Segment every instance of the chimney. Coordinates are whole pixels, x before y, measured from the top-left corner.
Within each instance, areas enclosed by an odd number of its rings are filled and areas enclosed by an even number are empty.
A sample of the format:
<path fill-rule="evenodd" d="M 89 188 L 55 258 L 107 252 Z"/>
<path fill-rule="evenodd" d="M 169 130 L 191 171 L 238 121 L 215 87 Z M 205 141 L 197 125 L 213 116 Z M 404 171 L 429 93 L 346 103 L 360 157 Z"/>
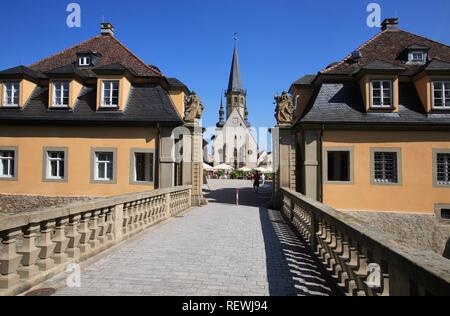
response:
<path fill-rule="evenodd" d="M 398 29 L 399 19 L 397 18 L 388 18 L 384 20 L 381 25 L 382 25 L 381 29 L 382 31 L 389 30 L 396 30 Z"/>
<path fill-rule="evenodd" d="M 114 36 L 115 32 L 114 26 L 110 23 L 106 22 L 102 23 L 101 24 L 101 35 L 110 35 Z"/>

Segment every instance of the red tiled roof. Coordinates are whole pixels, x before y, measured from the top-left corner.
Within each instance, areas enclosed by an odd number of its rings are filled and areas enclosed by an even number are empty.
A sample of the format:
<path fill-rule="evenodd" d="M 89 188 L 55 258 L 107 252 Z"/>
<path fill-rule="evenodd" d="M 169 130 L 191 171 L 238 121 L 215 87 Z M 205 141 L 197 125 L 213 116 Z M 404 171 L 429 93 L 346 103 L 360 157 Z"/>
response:
<path fill-rule="evenodd" d="M 66 49 L 50 57 L 44 59 L 30 66 L 31 69 L 37 71 L 45 72 L 77 62 L 77 53 L 89 51 L 99 53 L 102 55 L 95 67 L 100 67 L 112 64 L 121 64 L 136 76 L 153 76 L 161 77 L 162 73 L 156 69 L 152 68 L 135 55 L 113 36 L 111 35 L 98 35 L 73 47 Z M 91 74 L 94 75 L 91 69 L 86 70 Z"/>
<path fill-rule="evenodd" d="M 350 74 L 375 61 L 379 60 L 396 65 L 406 67 L 406 72 L 412 74 L 418 65 L 407 65 L 399 57 L 405 49 L 414 44 L 431 48 L 428 53 L 429 59 L 437 59 L 446 62 L 450 62 L 450 46 L 401 30 L 385 30 L 375 36 L 358 48 L 363 57 L 356 63 L 352 61 L 351 54 L 346 57 L 335 65 L 328 68 L 322 71 L 323 74 Z"/>

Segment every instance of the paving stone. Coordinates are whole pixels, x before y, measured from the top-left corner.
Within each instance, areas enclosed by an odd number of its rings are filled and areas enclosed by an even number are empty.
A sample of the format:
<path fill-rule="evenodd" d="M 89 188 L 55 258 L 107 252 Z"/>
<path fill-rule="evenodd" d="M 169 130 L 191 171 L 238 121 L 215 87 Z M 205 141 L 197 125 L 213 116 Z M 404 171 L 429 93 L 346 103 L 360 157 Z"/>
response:
<path fill-rule="evenodd" d="M 282 218 L 279 212 L 266 209 L 265 204 L 270 200 L 271 187 L 266 187 L 258 194 L 252 190 L 250 181 L 218 181 L 209 185 L 214 189 L 207 197 L 210 201 L 208 206 L 194 209 L 183 217 L 172 220 L 154 230 L 146 232 L 103 255 L 101 259 L 87 266 L 82 272 L 82 288 L 61 288 L 55 295 L 79 296 L 84 295 L 157 295 L 192 295 L 196 296 L 235 295 L 255 296 L 284 295 L 328 295 L 333 294 L 327 277 L 306 244 L 296 236 Z M 236 186 L 240 188 L 242 206 L 236 206 L 234 198 Z"/>

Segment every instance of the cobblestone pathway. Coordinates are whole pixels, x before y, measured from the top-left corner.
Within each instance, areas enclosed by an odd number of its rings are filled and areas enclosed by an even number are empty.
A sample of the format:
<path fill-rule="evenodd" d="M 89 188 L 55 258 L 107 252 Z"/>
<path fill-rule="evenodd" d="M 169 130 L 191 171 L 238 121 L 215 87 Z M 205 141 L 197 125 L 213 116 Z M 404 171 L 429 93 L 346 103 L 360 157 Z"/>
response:
<path fill-rule="evenodd" d="M 176 218 L 125 243 L 101 256 L 82 271 L 81 288 L 60 288 L 55 295 L 178 295 L 209 296 L 326 295 L 333 294 L 325 277 L 306 245 L 296 237 L 281 217 L 279 212 L 267 210 L 264 206 L 270 198 L 270 187 L 265 187 L 258 195 L 249 188 L 250 182 L 222 181 L 211 183 L 213 191 L 207 195 L 210 202 L 208 206 L 194 209 L 180 218 Z M 241 188 L 241 206 L 235 206 L 235 187 Z M 42 286 L 55 286 L 56 279 L 48 282 Z"/>

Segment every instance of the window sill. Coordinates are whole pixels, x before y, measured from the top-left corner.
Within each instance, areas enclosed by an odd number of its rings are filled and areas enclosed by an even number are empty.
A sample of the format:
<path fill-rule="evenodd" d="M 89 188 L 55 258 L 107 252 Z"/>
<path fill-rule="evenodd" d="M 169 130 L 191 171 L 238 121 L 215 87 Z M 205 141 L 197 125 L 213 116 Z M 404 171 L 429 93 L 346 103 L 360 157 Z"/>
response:
<path fill-rule="evenodd" d="M 0 177 L 0 181 L 17 181 L 17 178 L 15 177 Z"/>
<path fill-rule="evenodd" d="M 325 181 L 324 184 L 327 185 L 354 185 L 354 182 L 352 181 Z"/>
<path fill-rule="evenodd" d="M 117 184 L 117 181 L 115 180 L 103 180 L 97 179 L 93 179 L 89 182 L 92 184 Z"/>
<path fill-rule="evenodd" d="M 131 180 L 130 185 L 154 185 L 154 181 L 132 181 Z"/>
<path fill-rule="evenodd" d="M 3 105 L 0 107 L 7 109 L 17 109 L 21 107 L 18 105 Z"/>
<path fill-rule="evenodd" d="M 58 183 L 67 183 L 68 181 L 68 179 L 66 178 L 61 179 L 55 178 L 45 178 L 41 181 L 45 182 Z"/>
<path fill-rule="evenodd" d="M 402 183 L 398 182 L 378 182 L 374 180 L 372 180 L 371 183 L 372 185 L 377 186 L 402 186 Z"/>

